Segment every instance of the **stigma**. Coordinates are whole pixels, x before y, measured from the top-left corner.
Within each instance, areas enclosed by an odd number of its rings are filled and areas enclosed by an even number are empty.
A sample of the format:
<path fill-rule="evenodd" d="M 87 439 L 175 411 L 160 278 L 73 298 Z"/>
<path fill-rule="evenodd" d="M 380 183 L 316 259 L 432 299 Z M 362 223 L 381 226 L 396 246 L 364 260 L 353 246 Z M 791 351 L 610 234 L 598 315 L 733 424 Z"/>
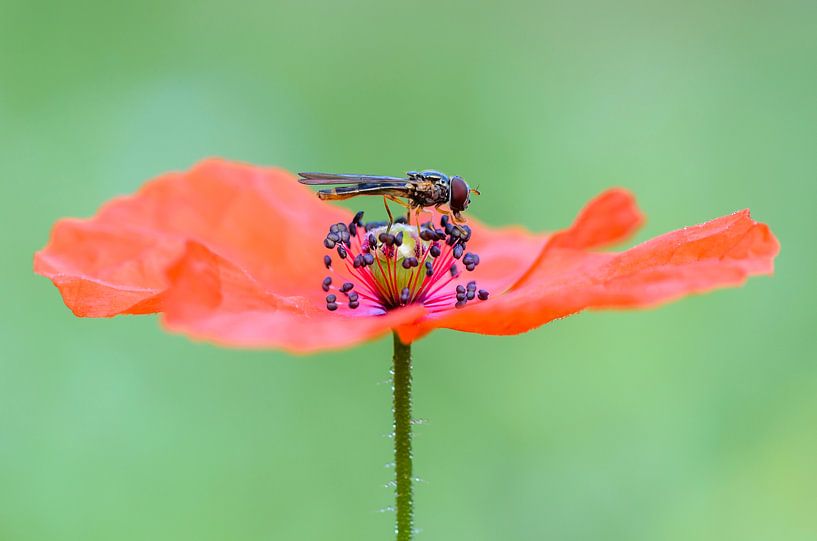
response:
<path fill-rule="evenodd" d="M 321 286 L 325 296 L 327 310 L 334 312 L 342 308 L 352 310 L 363 309 L 372 314 L 382 313 L 404 306 L 420 304 L 428 308 L 432 313 L 466 306 L 469 301 L 483 301 L 488 299 L 489 291 L 477 288 L 476 280 L 462 283 L 460 266 L 467 272 L 475 271 L 480 262 L 479 256 L 466 250 L 473 231 L 468 226 L 452 224 L 446 214 L 441 217 L 438 224 L 426 222 L 417 226 L 408 224 L 404 218 L 398 218 L 394 223 L 378 222 L 363 223 L 363 212 L 358 212 L 350 223 L 337 223 L 330 226 L 322 245 L 331 253 L 324 256 L 323 263 L 329 273 L 323 280 Z"/>

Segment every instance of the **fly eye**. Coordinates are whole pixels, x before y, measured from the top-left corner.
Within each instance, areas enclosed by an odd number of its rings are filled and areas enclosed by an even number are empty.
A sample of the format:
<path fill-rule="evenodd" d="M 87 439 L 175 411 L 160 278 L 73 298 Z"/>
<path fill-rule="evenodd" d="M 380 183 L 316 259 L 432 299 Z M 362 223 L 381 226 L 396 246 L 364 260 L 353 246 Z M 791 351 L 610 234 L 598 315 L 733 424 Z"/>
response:
<path fill-rule="evenodd" d="M 457 211 L 465 210 L 469 202 L 469 189 L 467 183 L 461 178 L 456 176 L 451 178 L 451 183 L 450 187 L 451 191 L 450 200 L 450 206 L 452 210 Z"/>

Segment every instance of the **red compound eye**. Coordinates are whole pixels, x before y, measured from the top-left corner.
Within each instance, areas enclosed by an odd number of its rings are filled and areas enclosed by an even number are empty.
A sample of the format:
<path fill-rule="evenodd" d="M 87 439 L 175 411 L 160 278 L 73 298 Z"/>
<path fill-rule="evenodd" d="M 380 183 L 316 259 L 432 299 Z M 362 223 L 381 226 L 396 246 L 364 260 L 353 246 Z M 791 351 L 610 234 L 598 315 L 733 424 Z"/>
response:
<path fill-rule="evenodd" d="M 460 177 L 455 176 L 451 178 L 450 188 L 451 194 L 449 204 L 452 211 L 457 212 L 465 211 L 469 203 L 469 199 L 470 189 L 467 183 Z"/>

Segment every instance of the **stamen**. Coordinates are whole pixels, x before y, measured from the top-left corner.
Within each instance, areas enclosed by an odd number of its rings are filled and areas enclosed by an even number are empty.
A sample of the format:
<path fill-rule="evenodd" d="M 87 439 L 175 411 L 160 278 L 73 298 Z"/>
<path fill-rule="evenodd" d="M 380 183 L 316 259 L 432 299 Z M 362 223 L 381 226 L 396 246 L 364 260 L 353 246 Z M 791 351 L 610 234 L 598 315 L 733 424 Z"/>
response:
<path fill-rule="evenodd" d="M 333 287 L 331 275 L 322 281 L 322 288 L 325 293 L 327 310 L 334 311 L 343 306 L 355 310 L 363 303 L 382 312 L 411 304 L 422 304 L 434 313 L 455 307 L 460 308 L 475 298 L 486 301 L 489 292 L 482 290 L 477 291 L 476 282 L 472 280 L 465 285 L 457 284 L 454 290 L 445 291 L 449 284 L 461 276 L 457 262 L 461 261 L 466 271 L 473 271 L 479 263 L 478 255 L 466 251 L 466 242 L 471 239 L 472 231 L 468 226 L 454 225 L 446 215 L 442 217 L 438 228 L 431 222 L 424 223 L 418 227 L 407 224 L 405 219 L 395 220 L 391 225 L 384 222 L 362 223 L 363 212 L 358 212 L 350 222 L 332 224 L 324 240 L 325 248 L 336 251 L 348 273 L 348 278 L 339 274 L 341 287 Z M 333 273 L 337 273 L 330 255 L 325 255 L 324 266 Z M 349 302 L 339 302 L 335 292 L 344 295 Z"/>

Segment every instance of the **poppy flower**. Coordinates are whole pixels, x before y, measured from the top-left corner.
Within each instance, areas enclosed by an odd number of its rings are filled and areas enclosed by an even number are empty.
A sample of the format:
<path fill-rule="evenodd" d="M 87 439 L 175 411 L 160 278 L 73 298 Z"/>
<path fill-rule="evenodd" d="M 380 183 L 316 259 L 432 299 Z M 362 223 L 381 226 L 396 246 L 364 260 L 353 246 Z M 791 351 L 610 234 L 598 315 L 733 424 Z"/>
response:
<path fill-rule="evenodd" d="M 137 194 L 108 201 L 91 220 L 64 219 L 56 223 L 48 245 L 35 255 L 35 271 L 53 280 L 71 311 L 82 317 L 161 313 L 167 329 L 228 346 L 283 348 L 297 353 L 349 346 L 394 330 L 393 382 L 395 529 L 397 541 L 409 541 L 413 534 L 413 507 L 411 435 L 411 343 L 438 327 L 487 334 L 516 334 L 586 309 L 647 307 L 718 287 L 741 285 L 750 275 L 771 273 L 779 245 L 767 226 L 752 220 L 747 210 L 665 234 L 623 252 L 600 252 L 601 248 L 628 238 L 644 221 L 630 193 L 619 189 L 608 190 L 589 202 L 569 228 L 555 233 L 532 233 L 520 227 L 491 228 L 474 221 L 468 226 L 456 226 L 437 213 L 423 224 L 364 222 L 363 216 L 324 203 L 286 171 L 212 159 L 202 162 L 186 173 L 170 173 L 146 184 Z"/>
<path fill-rule="evenodd" d="M 300 353 L 351 346 L 393 330 L 408 344 L 438 327 L 494 335 L 520 333 L 583 310 L 647 307 L 720 287 L 741 285 L 750 275 L 771 273 L 779 245 L 767 225 L 753 221 L 747 209 L 697 225 L 673 231 L 621 252 L 603 252 L 599 249 L 628 238 L 644 221 L 630 192 L 611 188 L 590 201 L 568 228 L 554 233 L 532 233 L 518 226 L 492 228 L 471 220 L 466 228 L 458 228 L 436 213 L 425 225 L 365 223 L 360 215 L 321 201 L 286 171 L 209 158 L 183 173 L 169 173 L 147 183 L 134 195 L 113 199 L 88 220 L 64 219 L 57 222 L 46 247 L 35 255 L 34 271 L 51 279 L 74 314 L 83 317 L 160 313 L 167 329 L 227 346 L 283 349 Z"/>

